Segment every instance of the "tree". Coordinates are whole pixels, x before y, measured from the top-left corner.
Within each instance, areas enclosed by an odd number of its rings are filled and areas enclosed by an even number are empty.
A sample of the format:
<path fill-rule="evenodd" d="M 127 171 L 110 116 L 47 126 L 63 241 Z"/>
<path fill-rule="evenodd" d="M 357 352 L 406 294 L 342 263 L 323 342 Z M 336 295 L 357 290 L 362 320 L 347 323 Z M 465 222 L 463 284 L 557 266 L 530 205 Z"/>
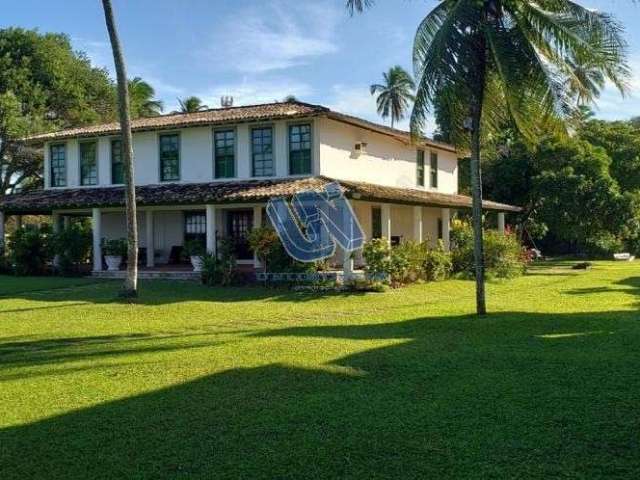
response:
<path fill-rule="evenodd" d="M 428 114 L 439 94 L 446 93 L 441 99 L 450 116 L 455 140 L 465 136 L 469 139 L 476 288 L 476 311 L 481 315 L 486 313 L 482 212 L 482 186 L 480 161 L 482 136 L 495 118 L 510 117 L 518 131 L 532 142 L 541 125 L 566 119 L 572 110 L 571 98 L 566 87 L 569 78 L 582 91 L 589 91 L 584 75 L 578 75 L 575 68 L 589 65 L 589 71 L 599 71 L 623 92 L 630 72 L 626 62 L 626 44 L 622 37 L 622 27 L 609 14 L 585 8 L 569 0 L 442 0 L 422 21 L 415 36 L 413 56 L 418 85 L 411 120 L 412 133 L 416 136 L 421 134 Z M 360 11 L 372 3 L 366 0 L 346 0 L 350 11 Z"/>
<path fill-rule="evenodd" d="M 194 96 L 190 96 L 183 99 L 178 99 L 180 107 L 180 113 L 193 113 L 208 109 L 209 107 L 201 102 L 203 101 L 198 97 Z"/>
<path fill-rule="evenodd" d="M 401 66 L 396 65 L 383 74 L 384 84 L 371 84 L 370 89 L 371 95 L 378 95 L 376 100 L 378 113 L 384 119 L 391 117 L 391 127 L 393 127 L 394 123 L 404 118 L 410 103 L 414 100 L 413 93 L 415 86 L 414 82 L 409 73 L 404 70 Z"/>
<path fill-rule="evenodd" d="M 128 245 L 127 264 L 127 272 L 124 285 L 123 295 L 130 297 L 137 296 L 137 284 L 138 240 L 136 202 L 134 175 L 132 139 L 129 91 L 123 52 L 117 31 L 112 7 L 111 0 L 102 0 L 106 24 L 112 48 L 117 78 L 118 104 L 121 134 L 125 192 L 125 201 L 127 225 L 127 241 Z"/>
<path fill-rule="evenodd" d="M 26 146 L 21 140 L 24 136 L 65 128 L 113 120 L 115 112 L 115 86 L 105 70 L 93 67 L 84 53 L 74 51 L 68 37 L 62 34 L 42 33 L 18 28 L 7 28 L 0 31 L 0 197 L 17 189 L 33 188 L 42 185 L 42 152 L 38 149 Z"/>
<path fill-rule="evenodd" d="M 163 108 L 163 102 L 155 99 L 155 90 L 150 84 L 138 76 L 128 81 L 128 89 L 129 93 L 131 114 L 132 118 L 147 117 L 151 117 L 161 115 Z"/>

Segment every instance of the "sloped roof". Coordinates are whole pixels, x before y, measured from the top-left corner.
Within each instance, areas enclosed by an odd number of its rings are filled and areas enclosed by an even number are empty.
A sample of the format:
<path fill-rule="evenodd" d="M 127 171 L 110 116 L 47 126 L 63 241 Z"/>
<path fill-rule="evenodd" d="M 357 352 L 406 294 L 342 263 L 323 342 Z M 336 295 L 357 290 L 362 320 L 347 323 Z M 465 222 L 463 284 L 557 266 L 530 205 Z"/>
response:
<path fill-rule="evenodd" d="M 174 183 L 147 185 L 135 187 L 138 206 L 194 205 L 212 203 L 221 204 L 266 201 L 273 197 L 289 196 L 304 190 L 321 191 L 327 184 L 336 181 L 328 177 L 319 176 L 315 177 L 216 182 L 202 183 Z M 90 188 L 48 189 L 7 195 L 0 204 L 0 209 L 8 213 L 21 214 L 45 214 L 58 209 L 81 209 L 103 207 L 124 207 L 124 187 L 96 187 Z M 471 208 L 471 198 L 466 196 L 433 192 L 407 188 L 381 186 L 363 182 L 338 181 L 346 196 L 353 199 L 438 207 Z M 489 201 L 484 201 L 483 205 L 486 210 L 519 212 L 521 208 Z"/>
<path fill-rule="evenodd" d="M 317 116 L 325 116 L 334 120 L 350 124 L 390 136 L 405 142 L 412 142 L 409 132 L 382 125 L 356 117 L 331 110 L 324 106 L 295 101 L 211 109 L 192 113 L 177 113 L 152 117 L 139 118 L 132 121 L 132 131 L 159 130 L 186 127 L 292 119 Z M 34 135 L 25 139 L 30 144 L 81 137 L 92 137 L 106 135 L 114 135 L 120 133 L 120 126 L 118 122 L 74 128 Z M 454 152 L 456 151 L 454 146 L 443 143 L 425 137 L 416 143 L 435 147 Z"/>

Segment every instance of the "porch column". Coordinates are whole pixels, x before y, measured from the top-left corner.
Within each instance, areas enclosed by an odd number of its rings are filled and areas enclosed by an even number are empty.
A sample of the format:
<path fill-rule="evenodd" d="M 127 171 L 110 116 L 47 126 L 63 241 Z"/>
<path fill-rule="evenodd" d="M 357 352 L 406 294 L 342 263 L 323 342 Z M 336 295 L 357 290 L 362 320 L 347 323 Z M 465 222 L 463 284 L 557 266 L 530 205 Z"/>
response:
<path fill-rule="evenodd" d="M 155 257 L 154 234 L 154 215 L 152 210 L 147 210 L 145 213 L 145 222 L 146 244 L 146 266 L 150 268 L 155 267 Z"/>
<path fill-rule="evenodd" d="M 101 246 L 102 232 L 101 234 L 102 213 L 100 209 L 94 208 L 92 211 L 92 221 L 93 243 L 93 271 L 98 272 L 102 270 L 102 253 Z"/>
<path fill-rule="evenodd" d="M 390 204 L 382 204 L 381 209 L 382 237 L 387 239 L 388 242 L 391 243 L 391 221 Z"/>
<path fill-rule="evenodd" d="M 349 281 L 353 277 L 354 263 L 351 252 L 343 251 L 343 279 L 345 282 Z"/>
<path fill-rule="evenodd" d="M 451 216 L 449 208 L 442 208 L 441 211 L 442 233 L 442 240 L 446 251 L 450 251 L 450 218 Z"/>
<path fill-rule="evenodd" d="M 60 232 L 60 214 L 56 213 L 52 213 L 51 217 L 52 219 L 52 229 L 54 234 L 56 234 Z M 59 265 L 59 257 L 57 254 L 55 257 L 54 255 L 53 263 L 54 267 L 60 266 Z"/>
<path fill-rule="evenodd" d="M 503 212 L 498 212 L 498 231 L 499 233 L 504 235 L 505 231 L 505 213 Z"/>
<path fill-rule="evenodd" d="M 18 229 L 22 228 L 23 224 L 23 216 L 21 215 L 16 215 L 16 228 Z"/>
<path fill-rule="evenodd" d="M 5 216 L 4 211 L 0 210 L 0 247 L 1 249 L 4 245 L 5 241 Z"/>
<path fill-rule="evenodd" d="M 206 205 L 206 249 L 209 254 L 216 255 L 216 209 L 215 205 Z"/>
<path fill-rule="evenodd" d="M 262 225 L 262 206 L 253 206 L 253 228 L 260 228 Z M 261 268 L 261 263 L 256 254 L 254 252 L 254 268 L 256 269 Z"/>
<path fill-rule="evenodd" d="M 413 215 L 414 237 L 414 241 L 421 243 L 423 240 L 423 223 L 422 206 L 413 206 Z"/>

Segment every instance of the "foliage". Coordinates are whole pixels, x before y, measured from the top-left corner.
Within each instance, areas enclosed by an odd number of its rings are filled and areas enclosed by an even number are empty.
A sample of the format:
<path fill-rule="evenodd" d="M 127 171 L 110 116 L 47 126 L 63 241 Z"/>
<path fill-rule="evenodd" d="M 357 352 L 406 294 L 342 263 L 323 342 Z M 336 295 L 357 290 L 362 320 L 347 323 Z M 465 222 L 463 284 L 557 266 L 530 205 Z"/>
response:
<path fill-rule="evenodd" d="M 424 259 L 422 267 L 424 279 L 428 281 L 439 281 L 447 279 L 451 274 L 453 270 L 453 263 L 451 253 L 445 250 L 442 240 L 439 240 L 436 248 L 426 250 L 426 256 Z"/>
<path fill-rule="evenodd" d="M 494 230 L 487 230 L 484 237 L 484 263 L 488 276 L 499 278 L 512 278 L 523 274 L 526 266 L 526 257 L 522 246 L 514 233 L 508 232 L 504 234 Z M 451 233 L 452 245 L 452 263 L 453 271 L 473 276 L 474 270 L 473 239 L 473 230 L 467 222 L 453 222 Z"/>
<path fill-rule="evenodd" d="M 47 265 L 53 258 L 52 231 L 50 225 L 43 225 L 40 227 L 28 226 L 17 229 L 10 235 L 8 241 L 9 261 L 13 266 L 14 270 L 17 275 L 41 275 L 46 273 Z"/>
<path fill-rule="evenodd" d="M 130 101 L 130 109 L 132 118 L 147 117 L 151 117 L 160 115 L 163 109 L 163 105 L 162 101 L 155 99 L 155 90 L 150 84 L 138 76 L 128 81 L 128 86 Z"/>
<path fill-rule="evenodd" d="M 127 258 L 128 249 L 128 245 L 126 239 L 122 238 L 117 239 L 102 239 L 102 249 L 103 255 L 108 256 L 118 256 L 123 258 Z"/>
<path fill-rule="evenodd" d="M 371 95 L 378 95 L 376 101 L 378 114 L 384 119 L 391 117 L 391 128 L 398 121 L 403 119 L 410 103 L 414 100 L 413 92 L 415 88 L 415 84 L 410 74 L 404 70 L 401 66 L 397 65 L 383 73 L 384 84 L 371 84 L 370 89 Z"/>
<path fill-rule="evenodd" d="M 234 252 L 234 245 L 229 239 L 222 239 L 218 244 L 218 248 L 217 255 L 207 254 L 203 255 L 202 282 L 206 285 L 212 286 L 215 285 L 228 286 L 234 284 L 237 279 L 237 272 L 236 270 L 237 264 Z"/>
<path fill-rule="evenodd" d="M 384 238 L 373 238 L 364 244 L 362 253 L 366 266 L 366 270 L 367 276 L 371 279 L 381 281 L 386 281 L 389 273 L 389 258 L 391 251 L 388 240 Z"/>
<path fill-rule="evenodd" d="M 64 273 L 78 273 L 81 265 L 86 262 L 90 254 L 92 243 L 92 234 L 89 222 L 79 222 L 71 222 L 68 226 L 53 236 L 53 244 L 54 254 L 58 256 L 58 268 Z"/>
<path fill-rule="evenodd" d="M 182 99 L 178 99 L 179 104 L 180 108 L 180 113 L 193 113 L 208 109 L 209 107 L 201 102 L 203 101 L 198 97 L 194 96 L 190 96 Z"/>
<path fill-rule="evenodd" d="M 250 247 L 257 255 L 263 266 L 264 272 L 283 273 L 295 273 L 314 272 L 322 269 L 324 262 L 300 262 L 292 258 L 286 251 L 274 229 L 268 226 L 251 229 L 248 239 Z"/>
<path fill-rule="evenodd" d="M 200 257 L 206 255 L 206 249 L 205 245 L 203 241 L 198 239 L 193 239 L 185 242 L 183 249 L 185 256 L 190 257 Z"/>

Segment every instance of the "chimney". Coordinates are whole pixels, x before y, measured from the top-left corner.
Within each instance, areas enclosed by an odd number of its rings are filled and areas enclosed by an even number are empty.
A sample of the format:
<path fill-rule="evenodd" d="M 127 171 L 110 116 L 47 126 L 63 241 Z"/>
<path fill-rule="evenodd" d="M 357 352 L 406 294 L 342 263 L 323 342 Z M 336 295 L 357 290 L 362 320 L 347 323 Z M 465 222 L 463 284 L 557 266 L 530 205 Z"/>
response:
<path fill-rule="evenodd" d="M 221 96 L 220 101 L 221 107 L 226 108 L 232 107 L 233 105 L 233 97 L 231 96 Z"/>

